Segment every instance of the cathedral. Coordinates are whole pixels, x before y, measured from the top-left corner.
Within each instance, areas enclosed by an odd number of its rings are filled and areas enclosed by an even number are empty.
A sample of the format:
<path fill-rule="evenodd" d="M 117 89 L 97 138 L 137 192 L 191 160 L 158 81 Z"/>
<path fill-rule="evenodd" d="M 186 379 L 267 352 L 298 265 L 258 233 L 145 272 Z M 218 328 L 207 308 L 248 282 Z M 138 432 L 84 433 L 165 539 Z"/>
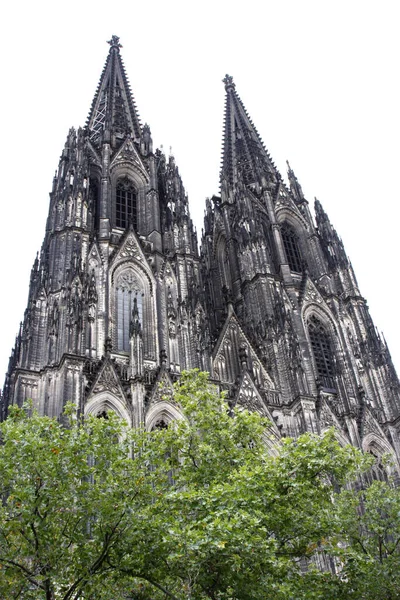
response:
<path fill-rule="evenodd" d="M 315 200 L 315 221 L 296 175 L 289 165 L 286 181 L 276 168 L 242 102 L 230 75 L 223 78 L 226 95 L 220 194 L 206 200 L 205 219 L 200 249 L 189 211 L 188 199 L 174 158 L 153 147 L 149 125 L 142 126 L 121 58 L 119 38 L 114 35 L 84 129 L 70 129 L 52 185 L 44 242 L 31 271 L 29 300 L 10 360 L 1 401 L 1 416 L 5 419 L 9 405 L 31 398 L 39 413 L 59 417 L 68 401 L 74 402 L 80 415 L 115 412 L 132 427 L 143 425 L 150 430 L 183 416 L 172 397 L 172 385 L 182 370 L 196 368 L 209 372 L 211 380 L 222 389 L 231 405 L 239 404 L 269 417 L 271 450 L 282 436 L 296 436 L 305 431 L 320 433 L 333 426 L 341 443 L 350 443 L 376 456 L 378 470 L 381 455 L 390 453 L 396 466 L 400 458 L 400 385 L 385 342 L 376 331 L 343 245 L 320 202 Z"/>

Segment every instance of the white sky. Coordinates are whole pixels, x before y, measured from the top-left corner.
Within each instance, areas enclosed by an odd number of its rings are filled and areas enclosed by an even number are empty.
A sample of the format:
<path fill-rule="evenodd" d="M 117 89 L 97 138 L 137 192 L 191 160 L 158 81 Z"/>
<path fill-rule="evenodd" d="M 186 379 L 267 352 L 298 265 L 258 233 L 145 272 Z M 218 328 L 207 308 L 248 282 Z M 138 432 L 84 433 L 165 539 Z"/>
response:
<path fill-rule="evenodd" d="M 400 328 L 398 316 L 399 278 L 398 274 L 400 129 L 398 68 L 400 53 L 399 19 L 400 5 L 397 0 L 315 0 L 179 1 L 71 0 L 67 3 L 30 0 L 10 3 L 0 11 L 0 30 L 2 42 L 1 149 L 2 228 L 0 237 L 1 277 L 0 312 L 0 387 L 20 320 L 26 307 L 30 269 L 43 238 L 52 178 L 70 126 L 84 125 L 109 47 L 105 42 L 114 34 L 121 37 L 122 55 L 142 121 L 150 124 L 155 147 L 163 144 L 165 152 L 172 148 L 190 200 L 191 212 L 200 234 L 205 197 L 217 193 L 223 123 L 224 89 L 221 80 L 227 72 L 234 77 L 238 92 L 279 170 L 286 175 L 285 160 L 289 160 L 311 204 L 317 195 L 343 240 L 363 294 L 367 298 L 376 327 L 384 332 L 395 363 L 400 369 Z"/>

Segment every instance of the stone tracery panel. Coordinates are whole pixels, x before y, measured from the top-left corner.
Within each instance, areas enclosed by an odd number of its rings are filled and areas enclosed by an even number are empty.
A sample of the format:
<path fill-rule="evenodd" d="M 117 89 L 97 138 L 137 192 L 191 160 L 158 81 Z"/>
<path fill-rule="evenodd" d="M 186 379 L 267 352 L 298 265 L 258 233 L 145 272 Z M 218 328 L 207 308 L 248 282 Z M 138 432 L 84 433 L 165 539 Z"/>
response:
<path fill-rule="evenodd" d="M 133 311 L 137 311 L 140 323 L 143 343 L 144 360 L 156 361 L 158 356 L 157 323 L 155 300 L 152 282 L 147 271 L 139 264 L 130 259 L 119 264 L 111 274 L 110 311 L 112 316 L 111 327 L 112 344 L 115 351 L 127 353 L 130 351 L 130 327 Z"/>

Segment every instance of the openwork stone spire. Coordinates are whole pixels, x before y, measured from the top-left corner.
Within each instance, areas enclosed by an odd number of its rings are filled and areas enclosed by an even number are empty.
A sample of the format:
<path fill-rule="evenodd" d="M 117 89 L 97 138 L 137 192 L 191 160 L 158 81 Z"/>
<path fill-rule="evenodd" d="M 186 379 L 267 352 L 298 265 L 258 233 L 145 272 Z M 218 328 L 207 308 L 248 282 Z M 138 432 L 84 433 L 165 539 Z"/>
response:
<path fill-rule="evenodd" d="M 110 141 L 112 136 L 123 138 L 129 133 L 135 141 L 139 141 L 142 131 L 139 117 L 121 57 L 120 52 L 121 45 L 118 36 L 113 35 L 108 42 L 110 48 L 92 104 L 86 125 L 90 133 L 91 142 L 99 144 L 103 141 Z"/>
<path fill-rule="evenodd" d="M 239 96 L 236 91 L 236 87 L 232 76 L 226 75 L 223 81 L 225 85 L 226 95 L 221 176 L 221 183 L 233 184 L 240 180 L 247 185 L 257 184 L 265 186 L 268 181 L 276 182 L 280 177 L 262 141 Z"/>

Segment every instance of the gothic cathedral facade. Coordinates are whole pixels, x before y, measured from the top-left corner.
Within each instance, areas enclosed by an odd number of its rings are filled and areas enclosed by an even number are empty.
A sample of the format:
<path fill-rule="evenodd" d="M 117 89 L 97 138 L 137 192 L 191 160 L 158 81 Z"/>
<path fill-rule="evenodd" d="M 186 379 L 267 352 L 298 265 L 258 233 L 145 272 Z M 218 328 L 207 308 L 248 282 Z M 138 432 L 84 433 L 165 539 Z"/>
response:
<path fill-rule="evenodd" d="M 226 101 L 220 195 L 206 201 L 205 223 L 200 252 L 189 212 L 188 199 L 174 159 L 153 148 L 150 128 L 141 124 L 122 62 L 118 37 L 114 35 L 85 128 L 69 131 L 53 183 L 44 242 L 32 269 L 28 304 L 11 358 L 3 392 L 3 418 L 9 405 L 31 397 L 40 413 L 58 417 L 67 401 L 74 401 L 80 414 L 114 411 L 134 427 L 143 424 L 149 428 L 182 416 L 171 395 L 172 384 L 184 369 L 198 368 L 209 372 L 211 379 L 225 391 L 229 400 L 265 414 L 271 421 L 271 440 L 335 426 L 339 438 L 379 457 L 386 452 L 400 458 L 400 386 L 385 341 L 377 334 L 341 241 L 318 200 L 315 204 L 315 222 L 296 176 L 288 164 L 287 184 L 275 167 L 241 101 L 231 77 L 225 76 Z"/>

